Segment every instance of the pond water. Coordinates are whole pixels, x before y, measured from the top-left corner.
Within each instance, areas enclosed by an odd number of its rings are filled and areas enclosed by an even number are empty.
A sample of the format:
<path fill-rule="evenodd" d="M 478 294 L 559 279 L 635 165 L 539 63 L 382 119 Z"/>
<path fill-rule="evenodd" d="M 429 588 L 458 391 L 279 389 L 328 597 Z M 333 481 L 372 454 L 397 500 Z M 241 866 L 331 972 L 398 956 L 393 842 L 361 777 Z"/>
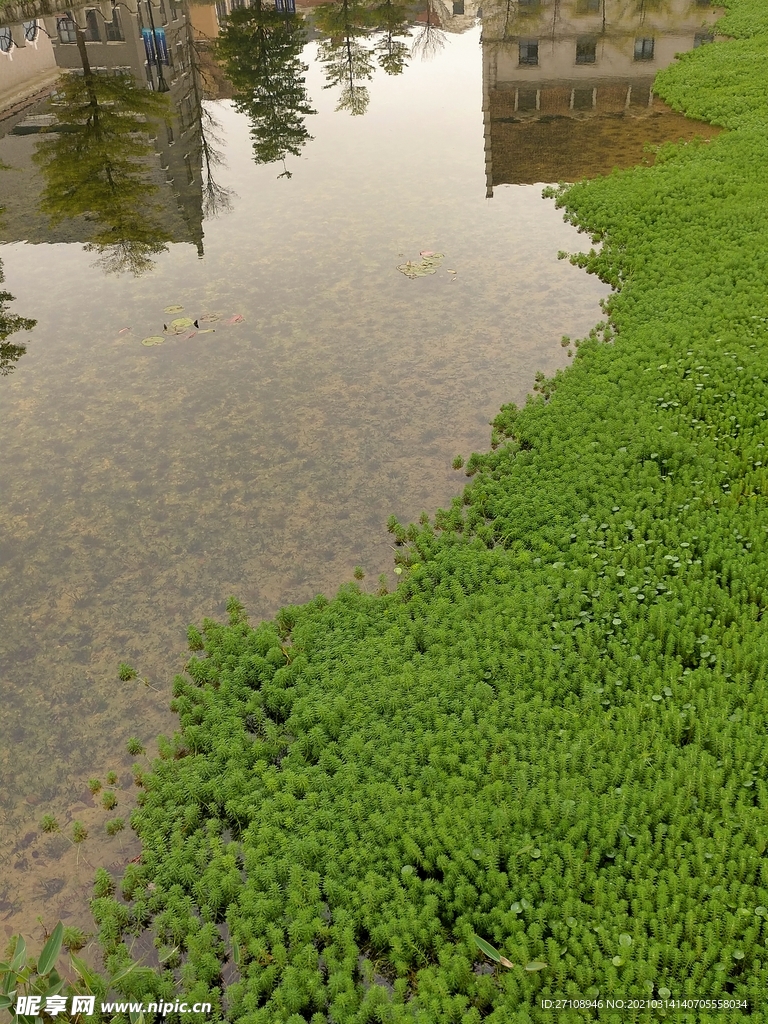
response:
<path fill-rule="evenodd" d="M 122 867 L 138 850 L 129 830 L 108 838 L 105 821 L 129 815 L 134 800 L 126 741 L 174 729 L 168 706 L 172 676 L 185 664 L 185 627 L 206 615 L 221 618 L 228 595 L 238 595 L 253 622 L 320 592 L 330 595 L 362 565 L 371 591 L 394 564 L 386 520 L 392 512 L 404 523 L 449 502 L 465 482 L 451 460 L 487 446 L 490 420 L 503 402 L 525 400 L 538 370 L 549 375 L 570 361 L 560 336 L 585 334 L 598 318 L 606 288 L 556 256 L 583 243 L 541 192 L 543 183 L 642 160 L 642 142 L 707 133 L 660 108 L 649 89 L 662 55 L 693 46 L 706 13 L 686 3 L 672 26 L 652 12 L 605 19 L 593 5 L 565 7 L 553 32 L 551 4 L 480 12 L 469 5 L 322 4 L 298 13 L 270 8 L 159 4 L 151 18 L 144 4 L 106 22 L 102 6 L 41 19 L 39 36 L 17 47 L 19 24 L 0 36 L 0 257 L 13 312 L 37 322 L 7 338 L 1 378 L 0 577 L 2 596 L 0 739 L 3 845 L 0 875 L 0 928 L 35 935 L 58 920 L 92 929 L 86 903 L 95 865 Z M 86 783 L 114 771 L 117 807 L 107 811 Z M 47 812 L 57 817 L 63 834 L 42 835 L 38 823 Z M 75 819 L 86 826 L 89 838 L 77 849 L 70 840 Z M 119 662 L 134 664 L 140 677 L 120 682 Z"/>

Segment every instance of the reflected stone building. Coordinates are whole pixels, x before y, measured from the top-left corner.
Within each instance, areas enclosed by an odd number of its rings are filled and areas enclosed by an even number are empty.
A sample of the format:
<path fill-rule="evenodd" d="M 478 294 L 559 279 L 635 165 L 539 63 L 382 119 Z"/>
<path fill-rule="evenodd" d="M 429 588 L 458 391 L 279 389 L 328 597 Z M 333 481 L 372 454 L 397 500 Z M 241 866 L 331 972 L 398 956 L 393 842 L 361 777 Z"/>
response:
<path fill-rule="evenodd" d="M 88 75 L 103 76 L 129 76 L 135 87 L 167 95 L 167 115 L 147 125 L 146 133 L 154 150 L 143 159 L 140 173 L 155 190 L 159 230 L 166 241 L 191 243 L 203 255 L 203 114 L 201 93 L 187 5 L 168 0 L 130 0 L 114 5 L 108 0 L 96 6 L 70 8 L 49 3 L 36 3 L 32 12 L 42 15 L 0 25 L 0 38 L 7 36 L 13 41 L 0 61 L 0 161 L 11 169 L 0 172 L 4 211 L 0 227 L 0 240 L 43 242 L 91 240 L 88 214 L 66 218 L 53 225 L 37 205 L 44 185 L 33 156 L 41 140 L 68 127 L 60 123 L 64 75 Z M 18 45 L 19 25 L 36 27 L 35 51 L 27 38 L 26 45 Z M 19 12 L 7 6 L 0 17 L 9 19 Z M 21 13 L 28 13 L 32 5 L 26 4 Z"/>
<path fill-rule="evenodd" d="M 711 26 L 715 18 L 707 3 L 688 0 L 517 0 L 497 0 L 483 10 L 483 96 L 487 196 L 498 184 L 570 181 L 641 163 L 647 144 L 714 134 L 714 129 L 677 116 L 653 96 L 652 86 L 657 71 L 671 63 L 677 53 L 690 50 L 712 39 Z"/>

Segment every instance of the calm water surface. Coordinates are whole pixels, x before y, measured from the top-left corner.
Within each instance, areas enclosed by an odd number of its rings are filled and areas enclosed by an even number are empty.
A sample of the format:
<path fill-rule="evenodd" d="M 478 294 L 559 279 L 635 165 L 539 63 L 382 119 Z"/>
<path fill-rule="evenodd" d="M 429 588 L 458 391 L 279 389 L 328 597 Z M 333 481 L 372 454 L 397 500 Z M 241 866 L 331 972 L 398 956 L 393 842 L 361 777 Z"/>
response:
<path fill-rule="evenodd" d="M 238 595 L 254 621 L 321 592 L 331 595 L 362 564 L 371 590 L 394 563 L 385 521 L 392 512 L 405 523 L 450 501 L 465 479 L 451 468 L 452 457 L 487 447 L 490 420 L 503 402 L 524 400 L 537 370 L 550 374 L 570 360 L 560 336 L 585 334 L 597 319 L 605 287 L 556 256 L 583 243 L 534 184 L 503 185 L 491 122 L 489 52 L 468 6 L 447 31 L 435 32 L 439 11 L 401 36 L 409 54 L 402 74 L 389 75 L 373 60 L 370 77 L 328 85 L 329 54 L 322 40 L 306 43 L 306 140 L 275 163 L 255 163 L 251 119 L 231 98 L 204 101 L 223 159 L 208 182 L 208 216 L 200 218 L 207 152 L 198 150 L 185 183 L 164 140 L 148 164 L 166 208 L 159 216 L 166 244 L 139 274 L 105 272 L 105 259 L 81 244 L 90 238 L 83 215 L 50 228 L 37 207 L 45 172 L 31 169 L 30 154 L 50 105 L 20 112 L 0 143 L 5 219 L 0 225 L 0 256 L 14 311 L 38 320 L 33 331 L 15 336 L 29 346 L 0 386 L 2 446 L 0 528 L 2 597 L 0 739 L 3 845 L 0 875 L 0 928 L 35 934 L 58 919 L 92 929 L 86 903 L 95 865 L 121 866 L 138 851 L 129 830 L 110 840 L 103 824 L 133 807 L 128 736 L 146 741 L 175 726 L 168 708 L 171 678 L 185 663 L 185 627 L 205 615 L 221 617 L 228 594 Z M 397 269 L 424 251 L 444 253 L 436 273 L 411 279 Z M 117 772 L 117 809 L 105 811 L 86 783 Z M 44 812 L 56 814 L 66 835 L 44 837 L 37 826 Z M 77 852 L 66 836 L 74 819 L 86 823 L 90 836 Z M 164 324 L 187 315 L 201 328 L 164 333 Z M 142 678 L 120 683 L 116 669 L 122 660 L 135 665 Z M 205 86 L 207 95 L 233 95 L 222 78 Z"/>

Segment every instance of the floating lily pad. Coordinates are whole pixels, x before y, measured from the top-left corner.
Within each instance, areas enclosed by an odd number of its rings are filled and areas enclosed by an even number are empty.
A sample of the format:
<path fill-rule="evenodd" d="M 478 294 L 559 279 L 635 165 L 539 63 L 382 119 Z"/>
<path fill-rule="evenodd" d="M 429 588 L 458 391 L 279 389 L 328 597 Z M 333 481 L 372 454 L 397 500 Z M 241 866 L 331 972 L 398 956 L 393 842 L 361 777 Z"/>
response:
<path fill-rule="evenodd" d="M 141 343 L 143 346 L 150 347 L 163 344 L 165 339 L 161 336 L 152 336 L 143 339 Z"/>
<path fill-rule="evenodd" d="M 174 313 L 183 311 L 184 307 L 181 305 L 170 305 L 164 308 L 164 313 Z"/>
<path fill-rule="evenodd" d="M 398 265 L 397 269 L 406 276 L 410 278 L 415 278 L 435 274 L 441 263 L 444 256 L 442 253 L 424 252 L 420 262 L 410 261 L 404 264 Z"/>
<path fill-rule="evenodd" d="M 222 314 L 217 312 L 208 312 L 204 313 L 198 317 L 198 322 L 214 322 L 218 321 L 222 319 Z"/>
<path fill-rule="evenodd" d="M 194 325 L 194 321 L 188 317 L 173 319 L 165 328 L 166 333 L 179 335 L 186 332 Z"/>

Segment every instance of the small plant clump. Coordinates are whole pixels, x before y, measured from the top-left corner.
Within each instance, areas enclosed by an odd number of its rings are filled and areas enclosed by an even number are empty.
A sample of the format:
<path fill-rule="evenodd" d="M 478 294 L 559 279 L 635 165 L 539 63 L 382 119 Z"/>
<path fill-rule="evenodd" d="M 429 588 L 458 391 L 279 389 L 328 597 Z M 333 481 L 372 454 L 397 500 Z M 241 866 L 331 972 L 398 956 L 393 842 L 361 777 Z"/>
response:
<path fill-rule="evenodd" d="M 768 983 L 768 755 L 764 736 L 768 710 L 768 306 L 766 301 L 768 97 L 761 74 L 768 42 L 765 0 L 729 0 L 720 41 L 695 49 L 657 77 L 655 87 L 672 106 L 730 129 L 709 142 L 663 147 L 653 164 L 550 192 L 596 247 L 572 259 L 613 286 L 603 323 L 578 345 L 573 363 L 552 382 L 541 378 L 526 407 L 504 406 L 493 423 L 492 448 L 468 460 L 469 485 L 431 524 L 387 523 L 397 549 L 397 590 L 377 597 L 351 585 L 252 629 L 234 602 L 227 623 L 203 622 L 199 652 L 173 684 L 180 729 L 147 773 L 132 821 L 142 845 L 141 858 L 125 870 L 118 898 L 106 873 L 99 874 L 93 908 L 108 963 L 146 929 L 164 961 L 179 964 L 188 999 L 212 1001 L 214 1017 L 229 1023 L 524 1024 L 560 1020 L 555 1001 L 568 1002 L 562 1021 L 641 1019 L 649 1000 L 681 1001 L 657 1012 L 676 1022 L 762 1020 Z M 143 998 L 173 984 L 175 971 L 158 971 L 144 983 Z M 595 1008 L 609 998 L 635 1002 L 638 1010 Z M 701 999 L 722 1001 L 716 1011 L 683 1005 Z"/>
<path fill-rule="evenodd" d="M 353 571 L 354 578 L 358 581 L 362 581 L 365 577 L 365 570 L 360 566 L 356 566 Z"/>
<path fill-rule="evenodd" d="M 82 844 L 88 836 L 88 832 L 82 822 L 74 821 L 72 829 L 72 842 L 75 844 Z"/>
<path fill-rule="evenodd" d="M 60 827 L 58 821 L 53 815 L 45 814 L 41 820 L 40 827 L 43 832 L 50 834 L 60 832 Z"/>
<path fill-rule="evenodd" d="M 117 806 L 118 801 L 115 793 L 111 789 L 104 792 L 102 799 L 102 805 L 105 809 L 110 810 Z"/>
<path fill-rule="evenodd" d="M 118 782 L 118 774 L 114 771 L 109 771 L 106 775 L 106 781 L 107 785 L 112 786 L 116 785 Z"/>
<path fill-rule="evenodd" d="M 138 738 L 132 737 L 127 742 L 127 751 L 132 756 L 139 756 L 145 753 L 145 748 Z"/>
<path fill-rule="evenodd" d="M 452 469 L 457 470 L 463 468 L 464 464 L 464 459 L 462 455 L 458 455 L 453 458 L 452 464 Z"/>
<path fill-rule="evenodd" d="M 118 835 L 125 827 L 125 823 L 123 819 L 119 818 L 116 818 L 106 822 L 105 826 L 105 830 L 108 835 L 112 837 Z"/>
<path fill-rule="evenodd" d="M 102 788 L 102 784 L 99 779 L 94 777 L 88 780 L 88 788 L 93 795 L 97 794 Z"/>
<path fill-rule="evenodd" d="M 88 940 L 84 931 L 77 927 L 71 926 L 63 928 L 62 941 L 62 946 L 70 953 L 76 953 L 84 947 Z"/>
<path fill-rule="evenodd" d="M 129 664 L 121 661 L 118 671 L 119 679 L 122 681 L 128 681 L 132 679 L 137 678 L 138 674 L 135 668 L 134 668 Z"/>

